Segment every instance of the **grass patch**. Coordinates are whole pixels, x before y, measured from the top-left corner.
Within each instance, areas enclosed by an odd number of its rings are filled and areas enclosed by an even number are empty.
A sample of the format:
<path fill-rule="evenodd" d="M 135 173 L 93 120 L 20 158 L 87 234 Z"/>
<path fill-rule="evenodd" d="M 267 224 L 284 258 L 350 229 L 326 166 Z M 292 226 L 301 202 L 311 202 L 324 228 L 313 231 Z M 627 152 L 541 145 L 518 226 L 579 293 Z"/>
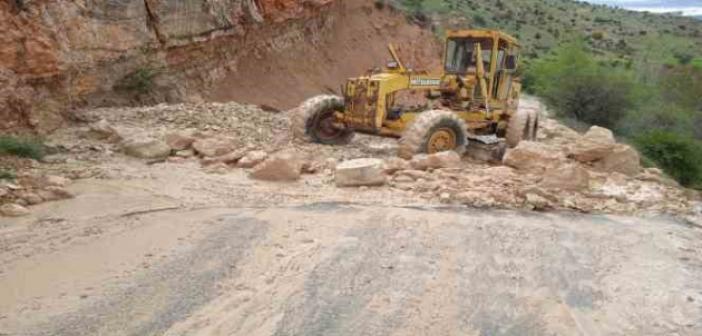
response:
<path fill-rule="evenodd" d="M 0 169 L 0 180 L 13 180 L 16 178 L 15 173 L 9 170 Z"/>
<path fill-rule="evenodd" d="M 25 158 L 29 158 L 39 160 L 45 155 L 44 145 L 39 140 L 35 139 L 14 137 L 15 136 L 0 136 L 0 155 L 10 155 Z"/>

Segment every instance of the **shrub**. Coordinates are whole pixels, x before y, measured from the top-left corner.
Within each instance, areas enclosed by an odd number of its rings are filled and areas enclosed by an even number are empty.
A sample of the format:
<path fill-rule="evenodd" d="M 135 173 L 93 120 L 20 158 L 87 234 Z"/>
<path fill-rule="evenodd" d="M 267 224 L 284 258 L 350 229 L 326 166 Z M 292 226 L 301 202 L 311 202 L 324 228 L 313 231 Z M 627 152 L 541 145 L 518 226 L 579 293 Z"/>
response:
<path fill-rule="evenodd" d="M 24 139 L 11 136 L 0 136 L 0 155 L 12 155 L 25 158 L 31 158 L 39 161 L 45 154 L 43 144 L 39 141 L 35 139 L 30 139 L 26 138 Z"/>
<path fill-rule="evenodd" d="M 3 169 L 0 169 L 0 180 L 14 180 L 16 176 L 15 175 L 12 171 Z"/>
<path fill-rule="evenodd" d="M 135 71 L 122 78 L 117 85 L 117 88 L 141 94 L 145 94 L 151 92 L 154 86 L 154 79 L 156 75 L 156 71 L 150 68 L 140 68 Z"/>
<path fill-rule="evenodd" d="M 680 183 L 685 186 L 699 186 L 702 181 L 702 143 L 694 140 L 686 136 L 671 132 L 659 130 L 655 130 L 638 136 L 635 140 L 637 146 L 642 154 L 657 164 Z"/>
<path fill-rule="evenodd" d="M 539 60 L 532 65 L 527 71 L 524 79 L 525 89 L 542 97 L 551 105 L 560 117 L 572 118 L 578 121 L 610 128 L 614 128 L 634 104 L 633 92 L 635 87 L 633 79 L 628 73 L 597 63 L 592 55 L 587 52 L 580 42 L 559 47 L 552 57 Z"/>

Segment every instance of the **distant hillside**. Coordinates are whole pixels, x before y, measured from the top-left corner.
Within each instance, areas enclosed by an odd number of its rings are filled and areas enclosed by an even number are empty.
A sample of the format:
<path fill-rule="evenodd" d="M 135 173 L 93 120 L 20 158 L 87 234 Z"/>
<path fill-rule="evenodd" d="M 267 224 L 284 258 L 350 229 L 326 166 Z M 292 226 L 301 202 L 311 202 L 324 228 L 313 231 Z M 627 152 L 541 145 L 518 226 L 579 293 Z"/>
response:
<path fill-rule="evenodd" d="M 668 14 L 653 14 L 567 0 L 398 0 L 401 6 L 416 16 L 433 23 L 438 33 L 447 28 L 469 27 L 496 28 L 506 31 L 519 38 L 523 45 L 527 59 L 537 58 L 560 43 L 577 39 L 585 39 L 590 46 L 603 60 L 617 64 L 625 64 L 644 59 L 648 62 L 675 63 L 679 57 L 684 60 L 702 55 L 702 22 L 694 18 Z"/>

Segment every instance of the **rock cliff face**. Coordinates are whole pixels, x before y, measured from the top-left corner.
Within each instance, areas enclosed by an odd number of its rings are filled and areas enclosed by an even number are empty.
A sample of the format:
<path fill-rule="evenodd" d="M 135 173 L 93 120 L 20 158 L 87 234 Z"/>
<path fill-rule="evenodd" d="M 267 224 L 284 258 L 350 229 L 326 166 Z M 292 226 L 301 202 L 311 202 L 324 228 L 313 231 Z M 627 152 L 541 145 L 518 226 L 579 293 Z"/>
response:
<path fill-rule="evenodd" d="M 29 127 L 43 132 L 57 127 L 67 114 L 64 109 L 85 104 L 126 103 L 135 99 L 147 102 L 186 99 L 189 92 L 188 85 L 200 86 L 199 81 L 206 81 L 212 70 L 218 68 L 212 64 L 234 60 L 246 51 L 239 48 L 247 39 L 258 38 L 264 42 L 269 36 L 257 36 L 255 32 L 275 27 L 283 28 L 291 21 L 303 21 L 329 10 L 332 0 L 171 0 L 119 0 L 109 1 L 8 0 L 0 2 L 0 131 Z"/>
<path fill-rule="evenodd" d="M 33 131 L 46 134 L 73 117 L 73 109 L 85 106 L 112 106 L 210 100 L 226 101 L 233 100 L 282 108 L 292 107 L 311 95 L 337 90 L 346 77 L 359 74 L 372 67 L 382 65 L 386 59 L 385 42 L 396 42 L 406 62 L 418 68 L 436 68 L 439 60 L 438 46 L 431 32 L 408 24 L 403 14 L 387 6 L 380 8 L 371 0 L 346 1 L 338 0 L 113 0 L 109 1 L 5 0 L 0 3 L 0 132 Z"/>

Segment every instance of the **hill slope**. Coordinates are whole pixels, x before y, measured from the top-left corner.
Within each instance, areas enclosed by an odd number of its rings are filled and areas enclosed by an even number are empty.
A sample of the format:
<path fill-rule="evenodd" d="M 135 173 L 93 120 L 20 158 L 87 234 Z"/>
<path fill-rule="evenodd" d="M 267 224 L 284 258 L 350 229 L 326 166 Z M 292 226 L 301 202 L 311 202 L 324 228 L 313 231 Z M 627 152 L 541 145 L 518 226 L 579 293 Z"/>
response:
<path fill-rule="evenodd" d="M 469 0 L 400 0 L 400 5 L 411 12 L 427 16 L 434 24 L 438 32 L 445 28 L 458 27 L 473 27 L 496 28 L 506 31 L 519 38 L 525 47 L 527 58 L 532 59 L 542 55 L 548 50 L 563 42 L 578 39 L 585 39 L 595 52 L 614 62 L 627 62 L 652 57 L 659 62 L 675 62 L 676 55 L 702 55 L 702 22 L 690 17 L 683 17 L 675 15 L 659 15 L 567 0 L 489 0 L 485 1 Z M 651 55 L 651 50 L 656 50 L 655 55 Z"/>

